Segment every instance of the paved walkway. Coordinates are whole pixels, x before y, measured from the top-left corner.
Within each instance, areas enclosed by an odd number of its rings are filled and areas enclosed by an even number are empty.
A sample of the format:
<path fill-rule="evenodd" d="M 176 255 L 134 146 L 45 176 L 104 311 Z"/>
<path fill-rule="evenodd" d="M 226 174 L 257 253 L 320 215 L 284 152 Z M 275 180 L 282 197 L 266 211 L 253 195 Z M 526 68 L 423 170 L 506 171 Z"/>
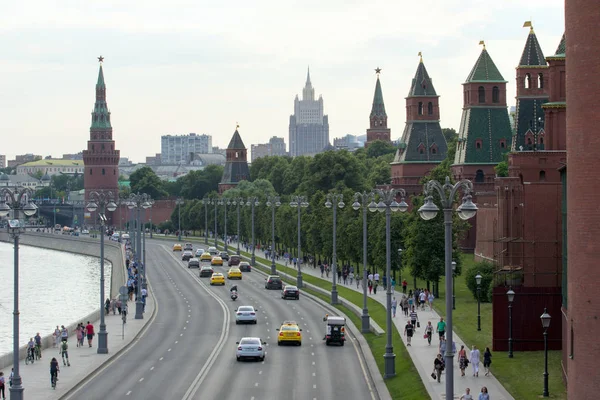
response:
<path fill-rule="evenodd" d="M 434 310 L 418 311 L 421 328 L 417 329 L 411 344 L 407 349 L 432 399 L 445 399 L 445 374 L 442 375 L 441 384 L 430 377 L 433 370 L 433 362 L 438 353 L 439 338 L 434 332 L 431 346 L 428 345 L 427 340 L 423 338 L 424 328 L 429 320 L 435 328 L 440 318 L 439 314 Z M 455 354 L 454 376 L 455 384 L 455 400 L 461 397 L 467 387 L 471 389 L 471 393 L 476 399 L 482 387 L 486 386 L 491 398 L 495 400 L 515 400 L 492 374 L 485 376 L 483 370 L 483 350 L 480 348 L 481 354 L 480 372 L 479 377 L 472 376 L 471 363 L 465 372 L 466 376 L 461 378 L 458 366 L 458 358 Z M 393 321 L 401 335 L 406 346 L 406 338 L 403 334 L 408 318 L 405 318 L 399 306 L 398 311 Z M 377 294 L 373 294 L 369 296 L 385 306 L 386 302 L 386 294 L 381 285 Z M 321 278 L 320 269 L 309 266 L 302 269 L 303 274 L 309 274 L 316 277 Z M 458 351 L 463 344 L 467 350 L 468 348 L 453 330 L 453 338 Z M 355 283 L 346 285 L 338 282 L 339 285 L 362 293 L 362 287 L 358 290 Z M 238 244 L 232 241 L 229 245 L 229 251 L 234 252 Z M 266 258 L 262 250 L 257 250 L 256 256 Z M 281 258 L 275 262 L 279 265 L 285 266 L 285 260 Z M 332 281 L 332 273 L 328 279 L 324 273 L 322 280 Z M 397 299 L 400 299 L 401 292 L 396 291 Z M 292 263 L 288 267 L 294 268 Z"/>
<path fill-rule="evenodd" d="M 37 361 L 33 364 L 25 365 L 23 358 L 20 363 L 20 372 L 24 389 L 24 399 L 41 399 L 52 400 L 61 398 L 73 389 L 82 381 L 101 368 L 127 349 L 128 345 L 133 341 L 152 318 L 155 310 L 154 299 L 150 289 L 149 291 L 144 319 L 135 320 L 135 301 L 128 302 L 129 311 L 123 337 L 123 326 L 121 316 L 111 314 L 105 317 L 106 328 L 108 333 L 108 344 L 109 354 L 97 354 L 98 334 L 94 336 L 92 347 L 88 346 L 86 338 L 83 347 L 76 347 L 76 335 L 70 335 L 68 343 L 69 347 L 68 351 L 71 367 L 64 366 L 57 348 L 48 348 L 42 351 L 42 359 Z M 59 379 L 55 391 L 51 388 L 49 363 L 54 356 L 58 359 L 60 368 Z M 8 380 L 12 365 L 2 370 L 6 378 L 6 398 L 10 399 Z M 92 322 L 96 333 L 99 331 L 100 320 Z M 78 394 L 75 398 L 85 398 L 85 394 Z M 52 330 L 52 325 L 47 329 Z M 88 321 L 82 321 L 85 325 Z M 44 334 L 43 329 L 39 331 Z"/>

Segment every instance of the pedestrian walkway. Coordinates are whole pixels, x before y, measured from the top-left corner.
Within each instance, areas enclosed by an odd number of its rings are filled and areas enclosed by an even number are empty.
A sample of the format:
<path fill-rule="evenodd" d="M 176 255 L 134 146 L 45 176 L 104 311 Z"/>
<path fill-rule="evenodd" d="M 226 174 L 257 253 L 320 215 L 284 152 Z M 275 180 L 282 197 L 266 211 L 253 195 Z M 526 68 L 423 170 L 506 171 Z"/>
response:
<path fill-rule="evenodd" d="M 24 359 L 20 360 L 20 373 L 24 390 L 24 398 L 31 399 L 44 399 L 48 400 L 59 399 L 73 389 L 82 381 L 123 352 L 154 316 L 155 302 L 150 290 L 146 302 L 146 308 L 143 319 L 135 320 L 135 301 L 128 302 L 128 308 L 127 323 L 123 325 L 121 316 L 112 314 L 105 316 L 106 329 L 108 333 L 108 354 L 97 354 L 98 335 L 100 320 L 92 322 L 96 333 L 93 339 L 92 348 L 89 347 L 85 338 L 83 347 L 77 347 L 77 339 L 73 333 L 68 339 L 68 350 L 70 366 L 64 366 L 58 348 L 51 347 L 42 351 L 42 359 L 37 361 L 33 364 L 25 365 Z M 56 389 L 51 389 L 50 376 L 50 361 L 54 356 L 59 362 L 60 371 Z M 2 370 L 6 378 L 6 395 L 9 399 L 9 387 L 8 382 L 12 366 L 11 365 Z M 85 394 L 76 396 L 80 398 L 85 398 Z M 51 325 L 47 330 L 53 330 Z M 85 325 L 88 321 L 82 321 Z"/>
<path fill-rule="evenodd" d="M 430 376 L 433 371 L 433 363 L 438 353 L 439 338 L 435 331 L 436 324 L 440 319 L 440 315 L 434 310 L 427 310 L 419 311 L 418 316 L 421 326 L 416 331 L 413 337 L 411 346 L 406 347 L 430 395 L 435 399 L 445 399 L 445 372 L 442 376 L 440 384 Z M 480 377 L 473 377 L 471 363 L 465 372 L 466 377 L 460 377 L 461 373 L 458 367 L 458 357 L 455 353 L 454 377 L 455 399 L 460 398 L 468 386 L 476 399 L 482 387 L 486 386 L 491 398 L 495 400 L 515 400 L 493 375 L 485 376 L 483 370 L 483 349 L 481 349 Z M 398 311 L 393 321 L 401 335 L 405 346 L 406 346 L 406 338 L 403 333 L 405 325 L 409 319 L 404 316 L 399 306 Z M 302 265 L 302 273 L 311 275 L 332 282 L 333 270 L 328 278 L 324 273 L 322 278 L 320 269 Z M 429 320 L 435 328 L 431 346 L 428 345 L 427 340 L 423 338 L 425 326 Z M 369 296 L 382 304 L 386 306 L 386 292 L 381 285 L 379 291 Z M 458 351 L 461 345 L 465 345 L 468 354 L 470 350 L 453 330 L 453 339 Z M 337 282 L 338 285 L 362 293 L 362 286 L 358 289 L 355 282 L 351 285 Z M 256 256 L 266 258 L 263 250 L 256 250 Z M 285 266 L 285 259 L 281 258 L 275 262 L 281 266 Z M 397 291 L 394 294 L 399 302 L 402 293 Z M 229 243 L 230 248 L 236 248 L 237 244 L 233 241 Z M 294 269 L 293 263 L 289 263 L 288 267 Z"/>

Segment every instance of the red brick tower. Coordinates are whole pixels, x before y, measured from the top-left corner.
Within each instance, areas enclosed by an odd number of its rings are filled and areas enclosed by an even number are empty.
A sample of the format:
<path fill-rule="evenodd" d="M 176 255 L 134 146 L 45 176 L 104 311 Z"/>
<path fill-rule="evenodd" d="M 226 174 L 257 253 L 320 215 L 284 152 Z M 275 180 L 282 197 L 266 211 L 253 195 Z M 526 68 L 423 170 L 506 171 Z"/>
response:
<path fill-rule="evenodd" d="M 544 104 L 542 107 L 545 113 L 546 141 L 546 148 L 549 150 L 566 150 L 566 66 L 565 43 L 565 35 L 563 34 L 561 41 L 554 55 L 547 58 L 548 65 L 549 87 L 549 102 Z"/>
<path fill-rule="evenodd" d="M 391 131 L 387 126 L 387 116 L 384 103 L 380 81 L 379 77 L 381 70 L 379 67 L 375 69 L 377 76 L 376 86 L 374 96 L 372 108 L 370 115 L 370 128 L 366 130 L 367 139 L 365 145 L 365 147 L 375 140 L 380 140 L 390 142 Z"/>
<path fill-rule="evenodd" d="M 226 151 L 226 162 L 221 182 L 218 184 L 219 193 L 222 193 L 227 190 L 236 186 L 241 180 L 249 180 L 250 176 L 247 158 L 247 150 L 238 131 L 239 126 L 238 124 Z"/>
<path fill-rule="evenodd" d="M 600 381 L 593 371 L 597 370 L 600 348 L 598 333 L 600 329 L 600 286 L 598 270 L 598 260 L 600 252 L 600 211 L 600 175 L 597 168 L 600 157 L 598 153 L 600 146 L 600 114 L 597 106 L 600 93 L 600 82 L 597 78 L 600 74 L 600 37 L 597 33 L 600 25 L 600 16 L 598 0 L 567 0 L 565 17 L 566 23 L 566 56 L 568 60 L 566 67 L 566 96 L 568 104 L 567 123 L 567 195 L 568 269 L 567 286 L 568 324 L 564 350 L 568 356 L 567 362 L 569 399 L 594 399 L 600 392 Z"/>
<path fill-rule="evenodd" d="M 118 179 L 119 175 L 118 164 L 120 155 L 120 151 L 115 149 L 115 143 L 113 139 L 110 118 L 111 113 L 108 109 L 106 101 L 106 87 L 104 79 L 102 66 L 103 58 L 101 55 L 99 58 L 100 63 L 98 79 L 96 86 L 96 99 L 94 109 L 92 113 L 92 122 L 90 130 L 90 139 L 87 143 L 87 149 L 83 151 L 84 171 L 84 184 L 86 200 L 91 191 L 101 189 L 110 190 L 116 195 L 118 195 Z"/>

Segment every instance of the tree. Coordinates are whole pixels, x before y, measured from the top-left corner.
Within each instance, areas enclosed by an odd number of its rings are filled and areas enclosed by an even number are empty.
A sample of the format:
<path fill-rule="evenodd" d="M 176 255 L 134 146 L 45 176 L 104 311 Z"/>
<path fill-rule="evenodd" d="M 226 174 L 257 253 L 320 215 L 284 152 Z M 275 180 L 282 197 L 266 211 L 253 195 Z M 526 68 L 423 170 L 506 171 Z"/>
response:
<path fill-rule="evenodd" d="M 455 140 L 456 138 L 457 140 L 458 135 L 455 129 L 451 128 L 442 128 L 442 132 L 447 142 L 450 142 Z"/>
<path fill-rule="evenodd" d="M 480 288 L 481 302 L 491 302 L 490 290 L 493 281 L 494 267 L 492 263 L 484 261 L 477 263 L 467 271 L 465 278 L 467 286 L 472 293 L 475 299 L 477 299 L 477 285 L 475 276 L 479 273 L 482 277 Z"/>
<path fill-rule="evenodd" d="M 167 193 L 163 187 L 163 182 L 154 172 L 150 167 L 145 166 L 137 170 L 130 175 L 130 185 L 132 193 L 145 193 L 149 195 L 154 199 L 160 199 L 166 197 Z"/>
<path fill-rule="evenodd" d="M 503 161 L 498 164 L 494 169 L 495 169 L 496 175 L 498 177 L 507 177 L 509 176 L 508 169 L 508 152 L 507 152 L 503 154 Z"/>
<path fill-rule="evenodd" d="M 397 150 L 395 146 L 390 143 L 386 141 L 380 140 L 375 140 L 369 144 L 366 151 L 367 157 L 372 158 L 377 158 L 387 154 L 394 154 Z"/>

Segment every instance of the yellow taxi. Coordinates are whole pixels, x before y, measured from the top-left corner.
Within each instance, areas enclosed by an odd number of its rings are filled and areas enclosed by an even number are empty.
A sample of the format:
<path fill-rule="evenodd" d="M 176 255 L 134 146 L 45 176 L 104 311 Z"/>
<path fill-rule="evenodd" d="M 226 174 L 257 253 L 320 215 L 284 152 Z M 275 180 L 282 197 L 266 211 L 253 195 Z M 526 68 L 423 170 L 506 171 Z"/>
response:
<path fill-rule="evenodd" d="M 205 252 L 201 254 L 200 258 L 200 262 L 210 262 L 212 261 L 212 257 L 209 252 Z"/>
<path fill-rule="evenodd" d="M 232 267 L 228 270 L 227 277 L 229 279 L 242 279 L 242 273 L 240 269 L 236 267 Z"/>
<path fill-rule="evenodd" d="M 183 249 L 182 250 L 182 245 L 178 243 L 177 243 L 173 245 L 173 251 L 182 251 Z"/>
<path fill-rule="evenodd" d="M 225 278 L 223 274 L 221 273 L 213 273 L 210 279 L 210 285 L 225 285 Z"/>
<path fill-rule="evenodd" d="M 223 259 L 219 256 L 214 256 L 211 261 L 211 265 L 218 265 L 222 266 L 223 264 Z"/>
<path fill-rule="evenodd" d="M 302 342 L 302 330 L 295 321 L 284 321 L 280 328 L 276 330 L 279 331 L 277 344 L 280 346 L 285 343 L 291 343 L 296 345 L 301 346 Z"/>

